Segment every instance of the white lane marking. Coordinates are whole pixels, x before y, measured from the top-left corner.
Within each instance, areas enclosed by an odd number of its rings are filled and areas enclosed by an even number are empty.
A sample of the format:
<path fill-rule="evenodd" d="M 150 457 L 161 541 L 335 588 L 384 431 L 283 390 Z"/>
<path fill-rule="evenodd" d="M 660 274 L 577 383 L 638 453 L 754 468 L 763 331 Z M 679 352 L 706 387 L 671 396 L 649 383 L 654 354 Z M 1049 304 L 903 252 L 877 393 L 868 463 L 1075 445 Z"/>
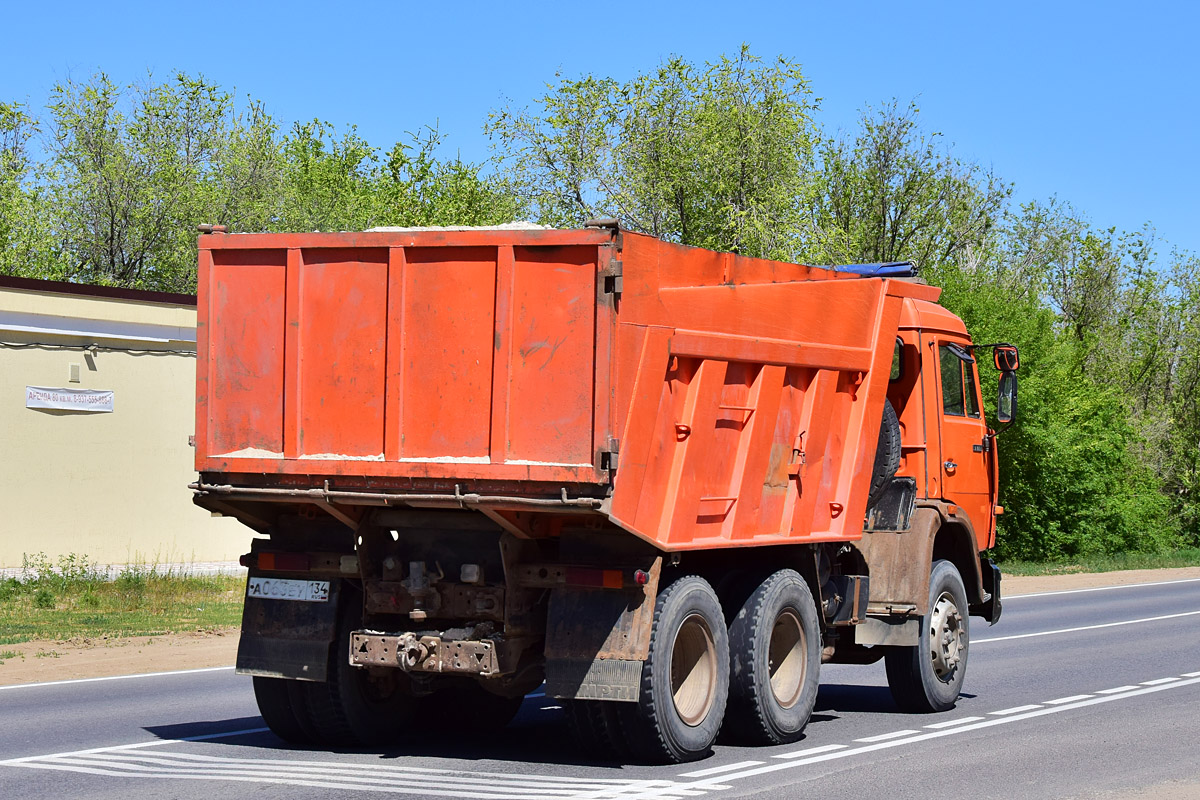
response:
<path fill-rule="evenodd" d="M 1138 619 L 1055 630 L 981 639 L 972 639 L 970 644 L 975 645 L 986 643 L 1038 637 L 1054 635 L 1135 624 L 1185 617 L 1189 616 L 1200 615 L 1200 610 Z"/>
<path fill-rule="evenodd" d="M 1127 685 L 1098 691 L 1097 694 L 1106 695 L 1117 694 L 1136 689 L 1139 687 L 1135 685 Z"/>
<path fill-rule="evenodd" d="M 1152 686 L 1170 683 L 1180 680 L 1178 677 L 1169 677 L 1167 678 L 1163 678 L 1147 681 L 1141 683 L 1142 686 Z"/>
<path fill-rule="evenodd" d="M 984 719 L 984 717 L 976 716 L 969 716 L 963 718 L 927 725 L 923 728 L 932 729 L 942 729 L 977 721 Z"/>
<path fill-rule="evenodd" d="M 667 779 L 637 780 L 512 773 L 476 772 L 441 768 L 303 760 L 240 758 L 176 752 L 136 752 L 143 748 L 186 740 L 178 739 L 147 742 L 0 762 L 5 765 L 131 778 L 171 778 L 187 780 L 219 780 L 321 788 L 498 800 L 557 797 L 600 800 L 647 798 L 684 798 L 730 787 L 712 784 L 699 789 Z M 187 738 L 186 742 L 264 730 L 244 731 Z"/>
<path fill-rule="evenodd" d="M 777 755 L 772 757 L 779 759 L 792 759 L 801 757 L 805 757 L 847 748 L 849 745 L 839 744 L 830 744 Z"/>
<path fill-rule="evenodd" d="M 989 712 L 991 715 L 1004 716 L 1025 712 L 1041 708 L 1041 705 L 1037 704 L 1032 704 L 1028 705 L 1024 705 L 1001 710 Z"/>
<path fill-rule="evenodd" d="M 1113 585 L 1111 586 L 1095 587 L 1067 590 L 1060 590 L 1045 592 L 1006 596 L 1002 597 L 1004 601 L 1019 599 L 1069 594 L 1116 590 L 1123 589 L 1149 587 L 1184 583 L 1199 582 L 1200 578 L 1190 578 L 1166 581 Z"/>
<path fill-rule="evenodd" d="M 1182 677 L 1189 678 L 1196 677 L 1200 677 L 1200 672 L 1191 672 L 1189 673 L 1184 673 Z"/>
<path fill-rule="evenodd" d="M 1057 706 L 1072 703 L 1093 697 L 1093 695 L 1087 694 L 1082 694 L 1080 695 L 1075 695 L 1048 701 L 1046 701 L 1046 705 L 1050 705 Z"/>
<path fill-rule="evenodd" d="M 128 778 L 221 781 L 268 784 L 315 788 L 409 795 L 466 798 L 470 800 L 524 800 L 531 797 L 530 790 L 522 788 L 511 791 L 479 791 L 466 788 L 437 786 L 426 783 L 418 785 L 413 783 L 382 784 L 374 779 L 368 783 L 357 783 L 340 779 L 301 778 L 281 773 L 281 777 L 246 774 L 213 774 L 209 772 L 133 772 L 123 769 L 111 769 L 100 766 L 94 767 L 77 764 L 29 763 L 24 767 Z M 728 787 L 708 786 L 701 789 L 646 786 L 647 782 L 631 782 L 626 790 L 613 787 L 597 792 L 590 791 L 582 792 L 563 787 L 549 789 L 556 793 L 547 797 L 570 798 L 618 798 L 622 800 L 638 798 L 676 798 L 701 795 L 705 792 Z"/>
<path fill-rule="evenodd" d="M 752 760 L 694 771 L 680 774 L 680 777 L 703 777 L 763 764 L 766 762 Z"/>
<path fill-rule="evenodd" d="M 18 765 L 39 760 L 99 753 L 113 752 L 161 746 L 182 742 L 206 741 L 215 739 L 230 738 L 246 735 L 268 732 L 269 728 L 261 727 L 256 728 L 186 737 L 174 739 L 158 739 L 121 745 L 94 748 L 36 756 L 29 756 L 4 760 L 0 760 L 0 765 Z"/>
<path fill-rule="evenodd" d="M 860 738 L 853 741 L 857 742 L 872 743 L 907 736 L 918 733 L 916 730 L 901 730 L 869 737 Z"/>
<path fill-rule="evenodd" d="M 0 691 L 16 689 L 52 686 L 132 679 L 194 674 L 223 671 L 234 671 L 234 666 L 226 666 L 222 667 L 202 668 L 185 670 L 123 675 L 53 681 L 44 682 L 15 684 L 0 686 Z"/>
<path fill-rule="evenodd" d="M 1127 694 L 1102 697 L 1095 697 L 1072 704 L 1047 708 L 1037 707 L 1027 713 L 1001 717 L 939 731 L 928 731 L 909 738 L 886 741 L 790 761 L 751 768 L 743 772 L 722 775 L 720 780 L 728 783 L 769 773 L 806 766 L 810 764 L 850 757 L 866 753 L 923 742 L 997 726 L 1087 707 L 1175 689 L 1200 683 L 1200 677 L 1155 687 L 1143 687 Z M 691 788 L 703 788 L 708 785 L 708 781 L 702 780 L 687 786 Z"/>

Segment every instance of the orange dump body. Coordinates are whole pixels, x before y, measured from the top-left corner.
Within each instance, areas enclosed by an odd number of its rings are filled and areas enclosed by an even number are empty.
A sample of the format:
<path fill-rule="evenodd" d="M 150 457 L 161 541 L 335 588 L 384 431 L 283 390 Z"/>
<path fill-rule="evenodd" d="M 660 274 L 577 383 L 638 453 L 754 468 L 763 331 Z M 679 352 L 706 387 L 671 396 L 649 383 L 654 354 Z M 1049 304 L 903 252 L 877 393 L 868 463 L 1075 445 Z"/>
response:
<path fill-rule="evenodd" d="M 859 539 L 882 410 L 904 300 L 935 301 L 938 289 L 903 281 L 869 278 L 679 246 L 636 234 L 599 228 L 579 230 L 415 230 L 330 234 L 216 234 L 200 236 L 196 466 L 207 481 L 235 485 L 336 488 L 389 495 L 481 492 L 499 510 L 553 511 L 521 503 L 571 496 L 595 499 L 591 512 L 667 550 Z"/>

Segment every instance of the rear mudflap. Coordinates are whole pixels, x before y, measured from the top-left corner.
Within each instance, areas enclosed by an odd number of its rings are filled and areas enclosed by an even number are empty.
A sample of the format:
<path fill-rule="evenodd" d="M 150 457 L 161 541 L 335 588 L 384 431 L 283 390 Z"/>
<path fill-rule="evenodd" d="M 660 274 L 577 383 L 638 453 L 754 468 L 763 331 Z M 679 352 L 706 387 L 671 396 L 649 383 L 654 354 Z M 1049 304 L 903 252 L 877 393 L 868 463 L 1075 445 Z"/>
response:
<path fill-rule="evenodd" d="M 308 598 L 290 599 L 255 591 L 256 581 L 263 581 L 265 576 L 250 571 L 236 664 L 237 673 L 243 674 L 324 682 L 327 677 L 331 649 L 336 639 L 340 590 L 339 581 L 328 581 L 327 591 L 304 592 L 302 587 L 284 587 L 301 591 L 278 591 L 273 594 Z M 288 580 L 272 576 L 271 580 L 280 583 Z M 295 584 L 315 582 L 296 580 Z"/>

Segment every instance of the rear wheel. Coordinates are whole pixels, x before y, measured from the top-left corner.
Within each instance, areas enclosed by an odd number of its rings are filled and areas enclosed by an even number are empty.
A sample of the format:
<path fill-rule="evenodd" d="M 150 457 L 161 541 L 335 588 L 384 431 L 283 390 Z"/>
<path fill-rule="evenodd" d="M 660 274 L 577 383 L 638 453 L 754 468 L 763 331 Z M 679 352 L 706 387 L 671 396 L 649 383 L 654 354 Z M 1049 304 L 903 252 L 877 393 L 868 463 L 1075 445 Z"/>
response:
<path fill-rule="evenodd" d="M 969 645 L 968 607 L 965 590 L 960 574 L 950 561 L 934 561 L 930 579 L 929 610 L 921 619 L 920 640 L 915 647 L 890 647 L 885 656 L 888 683 L 895 701 L 903 710 L 917 713 L 949 710 L 954 706 L 964 682 Z"/>
<path fill-rule="evenodd" d="M 422 728 L 441 733 L 453 733 L 461 735 L 493 733 L 504 728 L 517 714 L 524 700 L 524 696 L 506 697 L 490 692 L 473 679 L 467 678 L 450 679 L 445 686 L 418 700 L 418 715 L 422 721 Z"/>
<path fill-rule="evenodd" d="M 699 576 L 687 576 L 676 581 L 659 593 L 656 603 L 648 658 L 643 662 L 639 700 L 635 703 L 621 703 L 618 710 L 622 727 L 635 758 L 656 763 L 676 763 L 698 759 L 707 754 L 720 729 L 724 714 L 729 684 L 729 641 L 721 607 L 713 588 Z"/>
<path fill-rule="evenodd" d="M 733 734 L 746 741 L 763 744 L 777 744 L 797 741 L 811 715 L 818 689 L 820 661 L 820 631 L 815 603 L 808 585 L 798 573 L 789 569 L 776 572 L 754 591 L 730 623 L 729 632 L 731 660 L 730 692 L 726 723 Z"/>
<path fill-rule="evenodd" d="M 599 760 L 623 760 L 629 756 L 630 752 L 618 719 L 619 703 L 611 701 L 564 699 L 562 702 L 572 734 L 583 751 L 594 756 Z"/>
<path fill-rule="evenodd" d="M 309 744 L 313 742 L 309 729 L 299 719 L 292 698 L 296 691 L 296 681 L 270 677 L 254 676 L 252 680 L 255 697 L 262 718 L 272 732 L 284 741 L 293 744 Z"/>
<path fill-rule="evenodd" d="M 386 744 L 397 740 L 414 719 L 416 706 L 407 675 L 395 668 L 367 668 L 352 666 L 349 660 L 351 634 L 361 621 L 360 598 L 352 592 L 343 591 L 341 595 L 342 611 L 340 615 L 338 636 L 330 662 L 326 682 L 303 682 L 305 709 L 314 731 L 323 743 L 336 746 L 354 746 Z"/>

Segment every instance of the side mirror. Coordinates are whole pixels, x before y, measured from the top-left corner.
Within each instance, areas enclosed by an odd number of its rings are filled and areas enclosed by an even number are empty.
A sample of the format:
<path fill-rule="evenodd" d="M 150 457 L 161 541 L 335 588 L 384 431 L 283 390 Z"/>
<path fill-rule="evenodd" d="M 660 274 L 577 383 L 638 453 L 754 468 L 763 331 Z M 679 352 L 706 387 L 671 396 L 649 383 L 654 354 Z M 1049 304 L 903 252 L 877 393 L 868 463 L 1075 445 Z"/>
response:
<path fill-rule="evenodd" d="M 1001 423 L 1010 423 L 1014 420 L 1017 413 L 1017 392 L 1018 384 L 1016 372 L 1006 371 L 1000 376 L 999 385 L 999 394 L 997 406 L 997 420 Z"/>
<path fill-rule="evenodd" d="M 1009 344 L 994 345 L 994 360 L 995 368 L 1001 372 L 1017 372 L 1019 365 L 1019 353 L 1017 347 Z"/>

